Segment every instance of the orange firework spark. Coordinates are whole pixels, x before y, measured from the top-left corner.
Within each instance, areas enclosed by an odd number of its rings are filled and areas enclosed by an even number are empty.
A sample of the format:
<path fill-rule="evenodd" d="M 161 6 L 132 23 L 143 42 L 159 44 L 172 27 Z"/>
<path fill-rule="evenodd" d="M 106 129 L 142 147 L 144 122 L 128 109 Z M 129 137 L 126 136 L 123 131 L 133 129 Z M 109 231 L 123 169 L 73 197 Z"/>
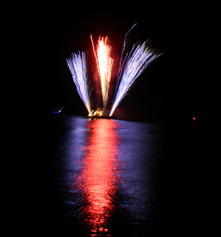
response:
<path fill-rule="evenodd" d="M 107 104 L 108 100 L 109 83 L 110 83 L 112 67 L 113 65 L 113 58 L 111 58 L 110 54 L 111 50 L 111 46 L 107 44 L 108 38 L 109 37 L 99 37 L 96 50 L 94 44 L 93 39 L 91 34 L 90 37 L 92 44 L 93 50 L 95 57 L 97 65 L 99 75 L 100 79 L 102 96 L 103 102 L 103 107 L 105 108 Z"/>

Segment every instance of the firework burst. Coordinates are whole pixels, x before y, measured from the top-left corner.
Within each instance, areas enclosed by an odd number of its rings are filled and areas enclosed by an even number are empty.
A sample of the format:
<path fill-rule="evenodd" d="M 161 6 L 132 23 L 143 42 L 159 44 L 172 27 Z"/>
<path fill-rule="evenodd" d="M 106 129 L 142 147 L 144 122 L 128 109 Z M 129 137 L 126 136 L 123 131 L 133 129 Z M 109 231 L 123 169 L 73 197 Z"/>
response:
<path fill-rule="evenodd" d="M 87 69 L 86 64 L 86 56 L 84 52 L 80 52 L 71 56 L 67 61 L 70 70 L 72 75 L 73 80 L 76 86 L 78 92 L 88 111 L 88 116 L 92 117 L 95 116 L 102 116 L 107 113 L 107 107 L 109 92 L 109 87 L 112 74 L 112 69 L 114 60 L 111 56 L 111 47 L 108 43 L 108 37 L 99 37 L 95 47 L 92 35 L 90 35 L 93 51 L 95 58 L 98 72 L 100 80 L 102 97 L 103 105 L 102 109 L 91 110 L 90 95 L 88 87 Z M 151 62 L 161 55 L 154 52 L 151 48 L 147 46 L 147 41 L 141 44 L 134 44 L 130 52 L 125 54 L 125 56 L 123 57 L 126 46 L 126 39 L 130 31 L 138 24 L 134 24 L 126 34 L 124 38 L 123 46 L 120 59 L 119 68 L 117 76 L 117 81 L 115 94 L 112 106 L 110 110 L 109 116 L 112 116 L 118 106 L 135 81 Z"/>

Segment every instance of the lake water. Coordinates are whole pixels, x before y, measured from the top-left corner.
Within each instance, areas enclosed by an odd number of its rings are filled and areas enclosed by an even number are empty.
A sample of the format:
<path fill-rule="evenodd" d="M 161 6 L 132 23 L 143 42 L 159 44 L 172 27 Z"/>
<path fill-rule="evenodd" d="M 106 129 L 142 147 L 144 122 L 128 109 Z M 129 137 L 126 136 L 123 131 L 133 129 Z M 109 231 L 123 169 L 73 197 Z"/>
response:
<path fill-rule="evenodd" d="M 25 209 L 26 232 L 28 236 L 46 234 L 50 236 L 161 236 L 168 234 L 172 236 L 186 236 L 191 228 L 196 211 L 193 206 L 194 200 L 194 175 L 198 172 L 192 156 L 192 132 L 183 128 L 169 128 L 158 124 L 106 119 L 89 120 L 81 117 L 70 117 L 60 118 L 55 117 L 42 122 L 35 126 L 34 131 L 28 132 L 26 140 L 27 144 L 27 151 L 31 158 L 25 162 L 26 173 L 26 200 L 29 206 Z M 30 123 L 30 128 L 34 125 Z"/>

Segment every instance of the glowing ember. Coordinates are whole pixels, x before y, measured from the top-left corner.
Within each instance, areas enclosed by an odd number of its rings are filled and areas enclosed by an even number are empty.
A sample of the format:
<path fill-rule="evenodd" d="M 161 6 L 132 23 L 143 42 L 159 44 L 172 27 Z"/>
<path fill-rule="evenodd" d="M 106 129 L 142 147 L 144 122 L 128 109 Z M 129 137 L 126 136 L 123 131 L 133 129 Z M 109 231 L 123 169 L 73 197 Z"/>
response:
<path fill-rule="evenodd" d="M 104 114 L 104 109 L 99 109 L 99 108 L 96 110 L 92 110 L 91 113 L 88 114 L 89 117 L 102 117 Z"/>
<path fill-rule="evenodd" d="M 111 47 L 111 46 L 107 44 L 108 37 L 99 37 L 99 39 L 97 45 L 97 49 L 95 50 L 93 39 L 91 34 L 91 36 L 90 36 L 94 53 L 96 60 L 98 71 L 99 73 L 101 86 L 103 103 L 103 107 L 106 108 L 108 99 L 109 85 L 111 77 L 111 73 L 114 59 L 110 57 Z"/>

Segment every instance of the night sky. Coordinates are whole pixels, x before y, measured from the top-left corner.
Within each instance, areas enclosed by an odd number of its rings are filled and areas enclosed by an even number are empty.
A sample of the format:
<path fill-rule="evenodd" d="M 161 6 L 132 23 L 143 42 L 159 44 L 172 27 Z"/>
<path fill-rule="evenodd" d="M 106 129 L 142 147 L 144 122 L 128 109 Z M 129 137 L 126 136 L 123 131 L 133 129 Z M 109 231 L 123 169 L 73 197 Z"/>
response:
<path fill-rule="evenodd" d="M 64 1 L 50 2 L 44 1 L 44 3 L 24 8 L 24 63 L 22 81 L 23 90 L 22 94 L 23 104 L 22 108 L 24 113 L 36 115 L 41 114 L 49 114 L 63 105 L 65 113 L 79 115 L 87 115 L 87 112 L 77 93 L 68 68 L 65 59 L 78 50 L 85 51 L 92 50 L 89 35 L 93 34 L 95 39 L 100 35 L 109 36 L 116 58 L 120 56 L 124 35 L 134 23 L 138 23 L 137 27 L 131 32 L 130 39 L 133 43 L 149 39 L 152 46 L 157 52 L 165 52 L 162 56 L 152 63 L 137 80 L 132 89 L 119 106 L 118 111 L 121 118 L 130 119 L 160 120 L 167 121 L 174 117 L 186 121 L 191 120 L 192 116 L 200 113 L 201 93 L 199 89 L 200 53 L 200 7 L 198 1 L 188 3 L 184 1 L 161 1 L 125 2 L 112 2 L 100 4 L 93 2 L 84 2 L 80 3 Z"/>

